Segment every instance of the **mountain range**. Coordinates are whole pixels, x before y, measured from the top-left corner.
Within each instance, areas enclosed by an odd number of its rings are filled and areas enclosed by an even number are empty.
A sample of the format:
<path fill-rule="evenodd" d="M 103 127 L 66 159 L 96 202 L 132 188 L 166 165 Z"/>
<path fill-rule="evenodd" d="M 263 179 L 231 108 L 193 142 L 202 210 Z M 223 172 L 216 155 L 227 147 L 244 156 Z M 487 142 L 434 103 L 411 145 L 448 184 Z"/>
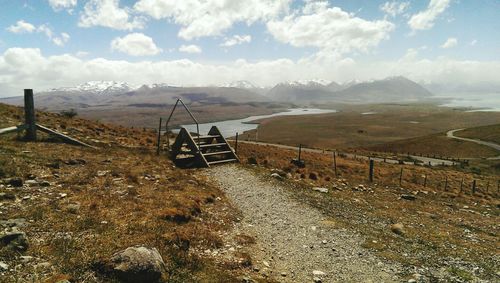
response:
<path fill-rule="evenodd" d="M 415 102 L 428 100 L 433 96 L 431 92 L 417 83 L 403 77 L 391 77 L 385 79 L 366 82 L 360 82 L 354 81 L 343 84 L 321 80 L 310 80 L 287 82 L 280 83 L 271 88 L 265 88 L 259 87 L 247 81 L 238 81 L 219 86 L 199 87 L 184 87 L 161 84 L 144 85 L 137 87 L 124 82 L 104 81 L 92 81 L 73 87 L 67 87 L 48 90 L 36 94 L 37 106 L 50 110 L 61 110 L 71 108 L 79 109 L 84 108 L 108 106 L 117 107 L 162 107 L 173 104 L 177 98 L 181 98 L 185 103 L 197 105 L 212 104 L 225 104 L 230 103 L 237 104 L 253 102 L 280 102 L 293 103 L 297 105 L 306 105 L 336 102 L 349 103 L 376 103 Z M 3 98 L 2 102 L 19 105 L 23 104 L 22 97 Z"/>

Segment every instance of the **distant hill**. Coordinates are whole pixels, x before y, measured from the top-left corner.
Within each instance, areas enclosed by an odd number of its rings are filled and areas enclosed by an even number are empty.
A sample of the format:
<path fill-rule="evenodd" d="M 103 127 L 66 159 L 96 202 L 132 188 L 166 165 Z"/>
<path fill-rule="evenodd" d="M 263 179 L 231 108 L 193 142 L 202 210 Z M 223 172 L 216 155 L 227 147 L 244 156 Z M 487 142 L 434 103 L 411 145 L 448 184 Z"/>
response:
<path fill-rule="evenodd" d="M 366 82 L 355 84 L 345 89 L 335 92 L 335 97 L 343 101 L 362 102 L 415 102 L 429 99 L 433 94 L 429 91 L 417 83 L 403 77 L 392 77 L 387 79 L 370 82 Z"/>
<path fill-rule="evenodd" d="M 354 81 L 343 85 L 333 82 L 327 84 L 323 84 L 315 82 L 302 83 L 298 82 L 286 83 L 282 83 L 277 85 L 269 91 L 268 97 L 276 101 L 286 101 L 300 103 L 316 103 L 335 102 L 358 103 L 376 103 L 399 102 L 415 102 L 429 100 L 433 95 L 432 93 L 417 83 L 403 77 L 392 77 L 387 79 L 368 82 L 358 82 Z"/>

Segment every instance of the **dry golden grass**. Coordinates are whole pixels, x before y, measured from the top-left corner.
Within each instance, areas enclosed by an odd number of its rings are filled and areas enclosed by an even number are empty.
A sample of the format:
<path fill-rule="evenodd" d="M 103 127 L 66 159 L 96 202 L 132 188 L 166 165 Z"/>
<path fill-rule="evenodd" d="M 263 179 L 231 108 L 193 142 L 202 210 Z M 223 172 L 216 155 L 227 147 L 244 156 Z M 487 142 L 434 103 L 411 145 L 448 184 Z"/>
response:
<path fill-rule="evenodd" d="M 30 264 L 5 276 L 7 282 L 18 280 L 33 280 L 36 273 L 36 280 L 52 282 L 65 278 L 75 282 L 107 280 L 104 265 L 111 255 L 130 246 L 141 245 L 158 248 L 168 268 L 167 281 L 172 282 L 202 281 L 211 282 L 224 278 L 228 282 L 234 282 L 242 268 L 229 270 L 208 256 L 201 257 L 197 251 L 223 247 L 225 242 L 220 235 L 230 227 L 237 213 L 220 190 L 196 170 L 178 170 L 166 156 L 156 156 L 152 142 L 155 136 L 151 131 L 136 130 L 95 123 L 80 119 L 68 119 L 58 115 L 39 112 L 39 121 L 49 127 L 59 129 L 101 148 L 97 150 L 52 142 L 24 142 L 17 140 L 15 134 L 0 137 L 0 150 L 1 178 L 20 177 L 26 180 L 32 177 L 49 182 L 50 186 L 45 189 L 36 187 L 14 189 L 12 193 L 16 196 L 18 201 L 3 201 L 1 219 L 26 218 L 30 224 L 22 229 L 27 235 L 31 245 L 26 254 L 52 263 L 53 271 L 48 273 L 37 273 Z M 6 116 L 18 121 L 20 108 L 0 106 L 3 124 L 13 123 Z M 18 255 L 2 255 L 9 265 L 14 266 L 19 263 Z M 19 202 L 26 195 L 31 199 Z M 40 134 L 42 140 L 47 138 Z"/>
<path fill-rule="evenodd" d="M 471 127 L 496 123 L 500 118 L 500 112 L 466 112 L 449 108 L 424 105 L 362 105 L 360 106 L 344 106 L 339 113 L 304 116 L 284 116 L 263 120 L 258 129 L 258 139 L 265 142 L 286 144 L 295 146 L 300 143 L 312 147 L 329 149 L 352 148 L 370 146 L 405 139 L 430 135 L 453 129 Z M 248 134 L 253 140 L 256 134 L 252 132 Z M 367 112 L 377 112 L 371 115 L 362 115 Z M 240 136 L 244 139 L 248 136 L 244 134 Z"/>
<path fill-rule="evenodd" d="M 456 136 L 475 139 L 479 139 L 481 140 L 493 142 L 499 144 L 500 144 L 500 124 L 496 124 L 494 125 L 490 125 L 479 127 L 464 129 L 466 130 L 456 132 Z"/>

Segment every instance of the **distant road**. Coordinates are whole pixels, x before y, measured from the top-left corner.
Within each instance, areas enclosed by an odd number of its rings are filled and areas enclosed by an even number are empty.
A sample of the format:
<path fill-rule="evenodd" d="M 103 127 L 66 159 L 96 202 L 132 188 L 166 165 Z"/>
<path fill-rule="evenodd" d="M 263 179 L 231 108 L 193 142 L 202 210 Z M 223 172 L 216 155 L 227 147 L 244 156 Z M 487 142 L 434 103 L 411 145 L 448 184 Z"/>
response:
<path fill-rule="evenodd" d="M 492 142 L 488 142 L 477 139 L 473 139 L 460 137 L 454 135 L 454 133 L 460 131 L 465 130 L 463 129 L 455 129 L 447 132 L 447 134 L 446 134 L 448 138 L 451 138 L 464 141 L 473 142 L 478 144 L 487 146 L 495 149 L 498 151 L 500 151 L 500 145 Z M 491 160 L 496 159 L 500 159 L 500 156 L 496 156 L 498 157 L 495 157 L 487 158 Z"/>
<path fill-rule="evenodd" d="M 410 155 L 410 157 L 416 160 L 420 160 L 424 164 L 433 166 L 437 166 L 442 165 L 449 166 L 458 165 L 459 163 L 453 161 L 435 158 L 424 157 L 420 156 Z M 377 162 L 384 162 L 394 164 L 399 164 L 399 160 L 392 159 L 388 158 L 370 157 L 357 154 L 338 152 L 350 158 L 356 158 L 368 160 L 371 159 Z M 272 146 L 280 148 L 294 150 L 298 150 L 298 147 L 291 146 L 278 144 L 266 143 L 262 142 L 248 141 L 238 140 L 238 143 L 244 143 L 260 145 L 265 145 Z M 324 150 L 309 148 L 302 147 L 303 152 L 324 153 L 332 154 L 333 152 L 328 150 Z M 406 165 L 414 165 L 414 163 L 406 161 L 403 163 Z"/>

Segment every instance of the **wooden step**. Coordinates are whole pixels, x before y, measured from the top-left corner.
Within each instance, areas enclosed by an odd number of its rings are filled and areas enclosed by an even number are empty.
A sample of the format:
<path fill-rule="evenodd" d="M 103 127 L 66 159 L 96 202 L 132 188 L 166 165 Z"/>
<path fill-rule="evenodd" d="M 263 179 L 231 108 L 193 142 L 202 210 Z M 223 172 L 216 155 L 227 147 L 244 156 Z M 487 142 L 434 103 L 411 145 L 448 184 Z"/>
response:
<path fill-rule="evenodd" d="M 235 162 L 238 160 L 236 159 L 226 159 L 222 160 L 212 161 L 208 162 L 209 165 L 221 164 L 222 163 Z"/>
<path fill-rule="evenodd" d="M 219 135 L 200 135 L 202 136 L 197 137 L 199 136 L 193 136 L 193 138 L 195 141 L 199 138 L 200 139 L 210 139 L 222 137 Z"/>
<path fill-rule="evenodd" d="M 219 155 L 225 154 L 232 153 L 232 151 L 217 151 L 219 152 L 215 152 L 203 153 L 204 156 L 208 156 Z"/>
<path fill-rule="evenodd" d="M 202 144 L 198 147 L 202 148 L 206 148 L 215 147 L 227 145 L 227 143 L 215 143 L 211 144 Z"/>

